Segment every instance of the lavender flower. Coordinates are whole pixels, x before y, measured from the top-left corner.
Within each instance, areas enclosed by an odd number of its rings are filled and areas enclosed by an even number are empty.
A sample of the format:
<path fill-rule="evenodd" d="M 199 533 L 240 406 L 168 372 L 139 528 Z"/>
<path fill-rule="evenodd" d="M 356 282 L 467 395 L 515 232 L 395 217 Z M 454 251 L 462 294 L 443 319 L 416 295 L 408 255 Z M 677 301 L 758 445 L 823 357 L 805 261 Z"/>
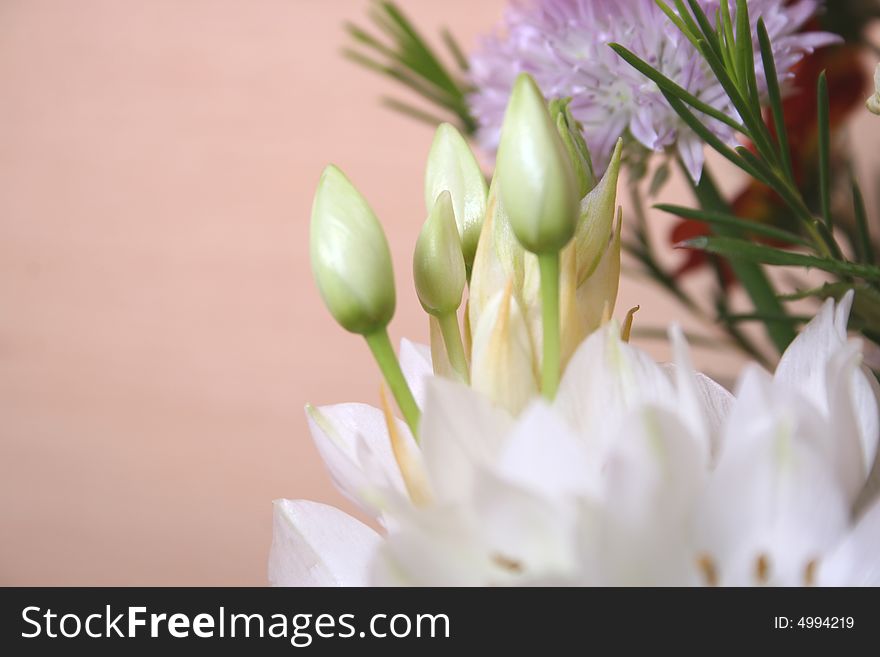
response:
<path fill-rule="evenodd" d="M 515 76 L 524 70 L 532 75 L 547 98 L 571 97 L 571 113 L 583 125 L 585 137 L 598 171 L 605 169 L 617 138 L 626 133 L 651 151 L 677 150 L 694 179 L 699 178 L 704 159 L 702 142 L 676 115 L 655 85 L 621 59 L 607 45 L 612 42 L 621 43 L 696 96 L 733 117 L 738 116 L 715 77 L 689 41 L 651 0 L 531 0 L 513 3 L 506 11 L 503 30 L 484 39 L 478 52 L 471 58 L 471 76 L 477 90 L 470 98 L 471 110 L 479 122 L 478 140 L 487 151 L 494 151 L 498 144 L 503 113 Z M 811 32 L 797 33 L 821 5 L 821 0 L 798 0 L 787 5 L 785 0 L 749 0 L 749 7 L 753 30 L 759 18 L 763 18 L 770 36 L 780 76 L 787 77 L 792 66 L 813 49 L 835 42 L 838 38 L 828 33 Z M 713 131 L 726 142 L 735 142 L 733 130 L 717 121 L 706 120 Z M 720 0 L 698 0 L 708 16 L 714 17 Z M 756 65 L 759 87 L 765 88 L 764 72 L 756 49 Z"/>

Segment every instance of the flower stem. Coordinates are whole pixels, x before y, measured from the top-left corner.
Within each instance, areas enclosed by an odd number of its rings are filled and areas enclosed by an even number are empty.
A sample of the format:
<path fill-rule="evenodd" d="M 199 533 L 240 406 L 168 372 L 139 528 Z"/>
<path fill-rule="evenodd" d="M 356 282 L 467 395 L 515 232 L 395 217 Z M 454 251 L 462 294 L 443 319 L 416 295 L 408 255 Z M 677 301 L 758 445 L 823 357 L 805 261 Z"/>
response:
<path fill-rule="evenodd" d="M 368 345 L 378 364 L 387 384 L 395 399 L 414 438 L 418 441 L 418 425 L 420 417 L 420 411 L 414 399 L 400 367 L 398 359 L 393 349 L 388 335 L 387 328 L 383 328 L 377 331 L 364 336 Z"/>
<path fill-rule="evenodd" d="M 542 383 L 542 393 L 546 399 L 553 400 L 559 384 L 561 364 L 560 331 L 560 260 L 559 251 L 538 255 L 539 262 L 542 306 L 543 340 Z"/>
<path fill-rule="evenodd" d="M 786 310 L 777 297 L 774 286 L 766 276 L 760 264 L 736 258 L 727 259 L 758 312 L 768 316 L 785 316 Z M 729 212 L 729 207 L 721 195 L 709 171 L 705 165 L 699 183 L 694 183 L 688 175 L 687 177 L 702 209 L 724 212 Z M 764 323 L 766 332 L 781 354 L 795 337 L 795 330 L 789 322 L 765 320 Z M 727 229 L 716 228 L 715 232 L 720 235 L 737 234 Z"/>
<path fill-rule="evenodd" d="M 457 316 L 455 312 L 451 312 L 446 314 L 437 316 L 438 321 L 446 348 L 450 363 L 463 382 L 469 383 L 469 370 L 459 327 Z"/>

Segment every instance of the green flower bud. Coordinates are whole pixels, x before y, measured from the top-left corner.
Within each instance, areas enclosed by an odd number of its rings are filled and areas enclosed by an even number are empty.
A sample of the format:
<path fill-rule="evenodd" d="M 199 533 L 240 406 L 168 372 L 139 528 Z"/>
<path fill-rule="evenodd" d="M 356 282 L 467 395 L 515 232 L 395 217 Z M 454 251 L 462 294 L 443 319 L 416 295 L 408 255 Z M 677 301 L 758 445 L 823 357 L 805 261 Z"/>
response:
<path fill-rule="evenodd" d="M 465 263 L 462 253 L 461 243 L 456 223 L 452 197 L 448 191 L 443 191 L 437 198 L 417 240 L 413 261 L 413 271 L 416 290 L 424 310 L 435 317 L 455 312 L 460 305 L 466 280 Z"/>
<path fill-rule="evenodd" d="M 579 189 L 569 154 L 548 111 L 547 104 L 533 79 L 523 72 L 516 80 L 506 111 L 498 154 L 497 172 L 501 199 L 517 238 L 527 250 L 537 254 L 557 253 L 573 237 L 578 216 Z"/>
<path fill-rule="evenodd" d="M 350 332 L 367 335 L 386 327 L 395 312 L 395 291 L 390 252 L 382 227 L 367 202 L 337 167 L 329 164 L 322 173 L 313 202 L 310 233 L 310 254 L 313 274 L 322 297 L 331 314 L 341 326 Z"/>
<path fill-rule="evenodd" d="M 429 153 L 425 177 L 425 189 L 426 211 L 431 213 L 438 196 L 444 191 L 448 191 L 451 196 L 465 263 L 469 269 L 473 262 L 485 214 L 488 190 L 486 181 L 477 161 L 464 138 L 454 126 L 444 122 L 438 127 Z"/>
<path fill-rule="evenodd" d="M 579 192 L 581 199 L 596 186 L 596 180 L 589 150 L 582 134 L 582 127 L 572 116 L 569 108 L 570 98 L 556 99 L 550 102 L 549 109 L 551 115 L 556 123 L 557 129 L 569 155 L 579 186 Z"/>

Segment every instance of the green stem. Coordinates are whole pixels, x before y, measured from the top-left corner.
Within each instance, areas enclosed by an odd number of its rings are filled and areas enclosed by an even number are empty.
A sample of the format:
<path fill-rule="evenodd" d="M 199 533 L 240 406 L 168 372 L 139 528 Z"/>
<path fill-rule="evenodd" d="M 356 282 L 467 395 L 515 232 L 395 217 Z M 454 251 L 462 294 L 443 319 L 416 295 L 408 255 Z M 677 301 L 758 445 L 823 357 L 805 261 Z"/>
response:
<path fill-rule="evenodd" d="M 558 252 L 538 255 L 539 262 L 542 306 L 543 340 L 542 385 L 542 394 L 549 400 L 553 400 L 558 387 L 561 369 L 560 322 L 560 257 Z"/>
<path fill-rule="evenodd" d="M 711 327 L 716 327 L 721 319 L 722 329 L 729 337 L 728 345 L 732 348 L 740 350 L 763 365 L 770 367 L 767 358 L 733 324 L 724 320 L 724 313 L 719 310 L 713 316 L 691 297 L 683 288 L 678 285 L 674 277 L 667 273 L 656 260 L 654 256 L 640 192 L 636 183 L 630 183 L 629 189 L 631 209 L 637 218 L 637 237 L 640 241 L 643 249 L 638 257 L 649 276 L 653 277 L 654 281 L 670 293 L 696 318 Z M 713 262 L 714 267 L 718 276 L 717 262 Z M 679 212 L 673 213 L 688 218 Z"/>
<path fill-rule="evenodd" d="M 738 279 L 754 304 L 756 311 L 769 317 L 786 315 L 784 307 L 777 297 L 775 290 L 759 264 L 736 258 L 729 258 L 728 260 Z M 700 182 L 692 187 L 703 209 L 709 211 L 729 212 L 729 207 L 718 190 L 705 164 Z M 766 320 L 765 327 L 768 335 L 781 354 L 794 338 L 796 333 L 790 322 Z M 720 236 L 731 235 L 739 236 L 738 231 L 729 228 L 715 227 L 714 232 Z"/>
<path fill-rule="evenodd" d="M 450 363 L 455 371 L 464 382 L 469 384 L 469 370 L 457 317 L 456 312 L 451 312 L 444 315 L 438 315 L 437 317 Z"/>
<path fill-rule="evenodd" d="M 369 347 L 374 356 L 387 383 L 415 439 L 418 440 L 418 427 L 420 416 L 420 411 L 414 399 L 400 367 L 399 362 L 391 344 L 386 327 L 375 332 L 364 336 Z"/>

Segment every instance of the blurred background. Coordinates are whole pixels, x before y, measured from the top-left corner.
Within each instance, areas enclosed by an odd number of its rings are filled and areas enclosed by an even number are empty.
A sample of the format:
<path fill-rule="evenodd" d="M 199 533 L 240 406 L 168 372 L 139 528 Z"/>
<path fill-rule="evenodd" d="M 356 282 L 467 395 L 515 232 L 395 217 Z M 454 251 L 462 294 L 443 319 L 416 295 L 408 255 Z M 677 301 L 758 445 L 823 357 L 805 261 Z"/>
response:
<path fill-rule="evenodd" d="M 0 585 L 262 585 L 271 533 L 271 500 L 280 497 L 315 499 L 353 509 L 333 488 L 309 437 L 302 406 L 355 400 L 377 402 L 379 376 L 361 339 L 341 331 L 324 310 L 311 279 L 306 247 L 312 192 L 326 162 L 341 166 L 370 201 L 389 233 L 398 280 L 398 309 L 391 335 L 426 341 L 426 321 L 411 286 L 411 251 L 424 216 L 422 175 L 433 130 L 380 107 L 377 97 L 396 87 L 342 59 L 343 21 L 363 19 L 367 0 L 154 0 L 147 2 L 108 0 L 1 0 L 0 5 L 0 392 Z M 409 0 L 400 3 L 428 35 L 448 26 L 467 48 L 498 21 L 503 0 Z M 637 322 L 659 327 L 683 313 L 649 282 L 626 278 L 617 312 L 641 304 Z M 880 146 L 877 125 L 862 111 L 850 128 L 858 134 L 859 166 L 870 171 Z M 737 355 L 702 348 L 695 359 L 707 371 L 721 371 L 740 360 Z M 663 192 L 664 201 L 687 203 L 684 184 L 675 178 Z M 725 189 L 735 188 L 742 179 L 719 164 Z M 645 340 L 643 346 L 664 359 L 666 345 Z M 655 221 L 664 242 L 670 220 Z M 869 208 L 877 207 L 869 185 Z"/>

